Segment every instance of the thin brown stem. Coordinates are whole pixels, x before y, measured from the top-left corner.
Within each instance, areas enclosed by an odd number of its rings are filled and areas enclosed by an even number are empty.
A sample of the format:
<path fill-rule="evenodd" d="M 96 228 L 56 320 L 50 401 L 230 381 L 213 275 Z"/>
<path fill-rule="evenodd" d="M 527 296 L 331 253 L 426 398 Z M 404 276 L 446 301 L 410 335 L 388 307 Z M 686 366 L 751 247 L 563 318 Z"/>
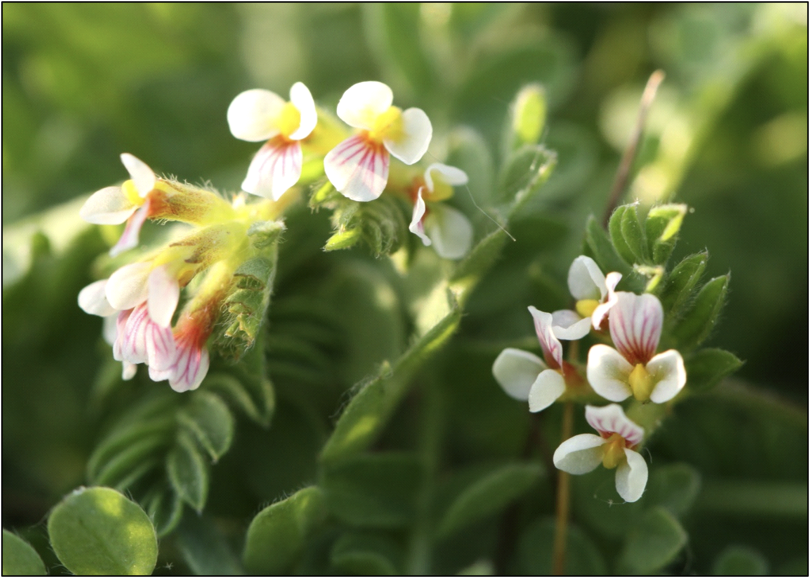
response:
<path fill-rule="evenodd" d="M 649 78 L 642 96 L 636 125 L 630 141 L 622 156 L 610 193 L 609 200 L 603 220 L 603 224 L 607 226 L 609 218 L 613 211 L 618 205 L 627 185 L 628 176 L 637 152 L 637 149 L 642 137 L 648 112 L 656 94 L 658 88 L 665 76 L 663 70 L 656 70 Z"/>
<path fill-rule="evenodd" d="M 565 571 L 565 561 L 567 541 L 567 529 L 570 505 L 570 477 L 568 473 L 560 470 L 558 473 L 555 535 L 553 548 L 552 575 L 563 575 Z M 573 430 L 573 412 L 574 404 L 570 401 L 566 401 L 564 405 L 561 435 L 563 441 L 571 437 Z"/>

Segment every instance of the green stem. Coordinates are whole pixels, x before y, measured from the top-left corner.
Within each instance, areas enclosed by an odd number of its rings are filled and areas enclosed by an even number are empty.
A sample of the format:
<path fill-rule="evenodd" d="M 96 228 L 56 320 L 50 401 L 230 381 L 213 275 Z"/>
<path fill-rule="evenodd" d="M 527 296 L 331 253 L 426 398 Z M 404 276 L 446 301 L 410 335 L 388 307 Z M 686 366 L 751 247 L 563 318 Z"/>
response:
<path fill-rule="evenodd" d="M 570 505 L 570 477 L 568 473 L 560 470 L 558 474 L 555 535 L 553 548 L 552 575 L 563 575 L 565 570 L 565 564 L 567 529 Z M 573 412 L 574 404 L 570 401 L 566 401 L 564 405 L 561 433 L 561 440 L 564 441 L 571 437 L 573 430 Z"/>

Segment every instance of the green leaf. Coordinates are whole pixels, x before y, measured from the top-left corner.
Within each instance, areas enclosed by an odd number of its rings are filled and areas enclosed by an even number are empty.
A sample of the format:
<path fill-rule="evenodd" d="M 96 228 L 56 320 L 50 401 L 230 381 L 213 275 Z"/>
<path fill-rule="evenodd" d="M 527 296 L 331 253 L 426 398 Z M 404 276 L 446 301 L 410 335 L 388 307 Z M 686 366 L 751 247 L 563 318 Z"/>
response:
<path fill-rule="evenodd" d="M 693 290 L 705 269 L 708 259 L 708 252 L 700 252 L 684 258 L 673 270 L 665 280 L 658 294 L 665 312 L 666 317 L 677 316 L 684 305 L 690 300 Z"/>
<path fill-rule="evenodd" d="M 678 554 L 687 542 L 688 536 L 675 517 L 665 508 L 658 506 L 645 512 L 643 516 L 632 526 L 620 558 L 620 567 L 628 569 L 632 572 L 648 574 L 658 571 L 674 560 Z"/>
<path fill-rule="evenodd" d="M 199 516 L 192 518 L 186 518 L 180 526 L 177 533 L 177 544 L 184 559 L 195 575 L 239 575 L 244 573 L 237 558 L 231 550 L 225 538 L 210 519 L 204 516 Z"/>
<path fill-rule="evenodd" d="M 25 541 L 16 535 L 4 529 L 3 528 L 2 551 L 2 571 L 3 575 L 47 575 L 46 569 L 36 550 Z"/>
<path fill-rule="evenodd" d="M 491 204 L 494 196 L 493 180 L 494 176 L 493 160 L 487 142 L 479 132 L 467 126 L 461 126 L 452 130 L 448 137 L 448 152 L 445 163 L 459 168 L 465 171 L 468 176 L 469 181 L 466 187 L 459 187 L 454 197 L 458 199 L 463 208 L 474 209 L 473 203 L 469 201 L 466 188 L 477 204 L 482 205 Z M 467 216 L 476 214 L 471 210 L 466 210 Z"/>
<path fill-rule="evenodd" d="M 510 107 L 510 112 L 505 133 L 504 149 L 507 153 L 524 145 L 537 144 L 542 136 L 546 121 L 547 105 L 545 91 L 541 84 L 533 83 L 525 86 L 518 92 Z"/>
<path fill-rule="evenodd" d="M 677 241 L 677 236 L 688 208 L 686 204 L 668 204 L 650 208 L 645 224 L 645 229 L 648 245 L 648 251 L 652 258 L 653 264 L 663 265 L 668 259 Z"/>
<path fill-rule="evenodd" d="M 744 362 L 728 351 L 715 348 L 706 348 L 698 351 L 686 360 L 687 385 L 692 392 L 706 392 L 716 386 L 724 378 L 738 370 Z"/>
<path fill-rule="evenodd" d="M 158 537 L 162 537 L 168 534 L 174 530 L 182 519 L 184 506 L 183 501 L 173 489 L 169 487 L 164 478 L 153 490 L 148 493 L 142 501 L 149 516 L 156 530 Z"/>
<path fill-rule="evenodd" d="M 191 437 L 181 429 L 178 433 L 175 445 L 166 458 L 166 466 L 169 479 L 173 488 L 183 501 L 199 512 L 204 508 L 207 497 L 209 482 L 209 474 L 205 459 L 200 453 Z"/>
<path fill-rule="evenodd" d="M 224 402 L 215 394 L 204 391 L 199 391 L 193 393 L 189 404 L 180 411 L 177 416 L 178 422 L 191 433 L 200 444 L 210 455 L 214 463 L 227 452 L 232 442 L 234 431 L 234 418 Z"/>
<path fill-rule="evenodd" d="M 346 249 L 353 247 L 363 239 L 362 228 L 354 228 L 347 230 L 340 230 L 332 235 L 327 241 L 324 247 L 324 251 L 332 251 Z"/>
<path fill-rule="evenodd" d="M 643 230 L 639 221 L 637 204 L 630 204 L 617 207 L 609 221 L 609 232 L 614 247 L 623 260 L 629 264 L 643 264 L 648 262 L 646 242 Z"/>
<path fill-rule="evenodd" d="M 299 557 L 309 533 L 326 517 L 326 502 L 322 492 L 318 487 L 313 486 L 300 490 L 292 496 L 261 511 L 252 521 L 247 532 L 243 561 L 247 572 L 254 574 L 279 574 L 287 572 Z"/>
<path fill-rule="evenodd" d="M 384 536 L 377 534 L 347 533 L 340 537 L 335 543 L 331 551 L 330 560 L 333 567 L 340 572 L 349 575 L 402 575 L 402 553 L 394 541 Z"/>
<path fill-rule="evenodd" d="M 152 572 L 156 563 L 158 550 L 156 533 L 146 513 L 136 504 L 118 492 L 109 488 L 95 487 L 91 488 L 80 488 L 63 499 L 52 511 L 48 521 L 48 534 L 55 553 L 67 569 L 76 574 L 144 575 Z"/>
<path fill-rule="evenodd" d="M 644 498 L 647 505 L 658 505 L 667 509 L 675 516 L 680 517 L 687 513 L 700 492 L 701 484 L 701 478 L 699 472 L 690 465 L 683 463 L 676 463 L 657 467 L 651 472 L 649 486 Z"/>
<path fill-rule="evenodd" d="M 607 233 L 594 217 L 590 216 L 586 224 L 585 239 L 586 247 L 603 272 L 610 272 L 617 271 L 625 275 L 629 273 L 631 269 L 618 255 Z"/>
<path fill-rule="evenodd" d="M 730 275 L 727 274 L 710 280 L 701 288 L 692 305 L 675 327 L 673 331 L 673 335 L 678 345 L 678 349 L 682 351 L 693 349 L 702 343 L 713 330 L 726 299 Z"/>
<path fill-rule="evenodd" d="M 422 474 L 419 461 L 413 456 L 405 454 L 371 454 L 352 457 L 331 465 L 324 466 L 320 484 L 326 497 L 330 512 L 339 519 L 353 526 L 388 528 L 403 527 L 412 521 L 416 508 L 416 494 Z"/>
<path fill-rule="evenodd" d="M 498 199 L 502 201 L 511 201 L 516 198 L 529 196 L 538 190 L 551 174 L 551 168 L 556 162 L 556 154 L 542 145 L 531 144 L 523 146 L 510 154 L 505 161 L 499 178 Z"/>
<path fill-rule="evenodd" d="M 139 476 L 132 477 L 133 473 L 145 474 L 147 470 L 142 469 L 144 464 L 150 464 L 150 468 L 157 464 L 148 460 L 153 457 L 167 445 L 165 433 L 151 435 L 142 439 L 133 440 L 132 444 L 112 456 L 90 479 L 92 483 L 118 487 L 127 487 L 125 481 L 135 481 Z"/>
<path fill-rule="evenodd" d="M 174 427 L 174 420 L 169 416 L 155 416 L 150 418 L 145 416 L 143 422 L 122 421 L 96 448 L 91 455 L 87 467 L 87 477 L 93 484 L 115 484 L 145 459 L 157 453 L 171 443 L 171 437 Z M 141 411 L 135 410 L 134 415 L 141 415 Z"/>
<path fill-rule="evenodd" d="M 516 568 L 508 573 L 512 574 L 539 575 L 550 575 L 552 571 L 553 548 L 555 533 L 555 520 L 548 518 L 541 518 L 532 524 L 524 531 L 519 540 L 515 557 Z M 607 573 L 606 564 L 598 549 L 588 535 L 576 526 L 569 522 L 566 541 L 565 575 L 602 575 Z"/>
<path fill-rule="evenodd" d="M 541 476 L 543 470 L 536 464 L 508 464 L 483 476 L 465 488 L 450 504 L 439 525 L 439 535 L 445 537 L 474 522 L 498 512 L 531 488 Z"/>
<path fill-rule="evenodd" d="M 756 550 L 747 546 L 733 545 L 724 549 L 714 562 L 712 569 L 712 574 L 722 576 L 763 575 L 769 574 L 768 562 L 762 554 Z"/>

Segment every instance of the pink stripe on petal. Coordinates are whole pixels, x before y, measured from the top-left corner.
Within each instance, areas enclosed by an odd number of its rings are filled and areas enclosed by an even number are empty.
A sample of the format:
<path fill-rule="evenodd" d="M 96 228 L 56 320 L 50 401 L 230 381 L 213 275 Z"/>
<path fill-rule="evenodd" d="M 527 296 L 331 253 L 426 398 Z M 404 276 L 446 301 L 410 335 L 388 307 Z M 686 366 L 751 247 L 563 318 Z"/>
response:
<path fill-rule="evenodd" d="M 609 437 L 612 433 L 617 433 L 626 440 L 626 445 L 631 447 L 638 445 L 643 439 L 645 430 L 626 417 L 623 410 L 619 404 L 612 404 L 604 407 L 586 406 L 586 421 L 605 438 Z"/>
<path fill-rule="evenodd" d="M 148 327 L 149 319 L 146 303 L 143 303 L 135 308 L 127 320 L 123 333 L 123 338 L 121 352 L 123 359 L 131 363 L 143 363 L 148 360 L 147 345 L 147 339 L 146 335 Z"/>
<path fill-rule="evenodd" d="M 139 242 L 139 233 L 147 217 L 149 209 L 150 203 L 148 198 L 144 204 L 127 219 L 124 231 L 115 246 L 111 248 L 109 254 L 114 257 L 123 252 L 136 247 Z"/>
<path fill-rule="evenodd" d="M 257 153 L 252 161 L 242 187 L 247 192 L 275 200 L 280 199 L 283 194 L 298 182 L 301 175 L 303 158 L 301 146 L 298 141 L 289 141 L 280 135 L 268 141 Z"/>
<path fill-rule="evenodd" d="M 146 337 L 146 346 L 148 362 L 149 366 L 157 371 L 168 369 L 174 362 L 176 355 L 176 344 L 171 329 L 167 327 L 164 328 L 153 322 L 149 322 Z"/>
<path fill-rule="evenodd" d="M 654 296 L 650 294 L 637 295 L 625 292 L 616 292 L 616 302 L 610 312 L 610 332 L 617 349 L 631 364 L 642 363 L 646 364 L 654 355 L 660 339 L 663 320 L 663 311 L 659 300 Z"/>
<path fill-rule="evenodd" d="M 529 310 L 533 317 L 536 333 L 544 354 L 545 360 L 550 369 L 557 369 L 561 367 L 563 361 L 562 346 L 559 340 L 554 334 L 552 329 L 553 321 L 552 314 L 540 311 L 529 305 Z"/>
<path fill-rule="evenodd" d="M 124 361 L 123 350 L 123 343 L 126 324 L 133 310 L 129 309 L 119 312 L 116 321 L 116 334 L 113 346 L 113 356 L 116 361 Z"/>
<path fill-rule="evenodd" d="M 373 200 L 379 197 L 387 184 L 389 165 L 389 152 L 379 143 L 370 141 L 361 133 L 345 140 L 327 154 L 324 160 L 324 168 L 327 176 L 338 191 L 348 198 L 356 201 L 365 202 Z"/>
<path fill-rule="evenodd" d="M 178 344 L 178 349 L 175 362 L 172 367 L 172 374 L 169 379 L 170 385 L 175 391 L 181 392 L 196 389 L 201 383 L 207 373 L 209 366 L 209 354 L 205 347 L 195 347 L 190 340 L 184 340 Z"/>

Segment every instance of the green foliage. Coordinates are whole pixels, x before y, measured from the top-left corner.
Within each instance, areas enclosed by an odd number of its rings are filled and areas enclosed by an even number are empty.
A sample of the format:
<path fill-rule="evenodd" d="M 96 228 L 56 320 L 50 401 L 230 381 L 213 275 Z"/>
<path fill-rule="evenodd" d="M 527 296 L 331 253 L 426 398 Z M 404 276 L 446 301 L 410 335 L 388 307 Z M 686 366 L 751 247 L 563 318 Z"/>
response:
<path fill-rule="evenodd" d="M 232 441 L 234 432 L 234 422 L 233 417 L 225 403 L 216 395 L 203 391 L 194 396 L 189 404 L 178 413 L 177 418 L 180 424 L 191 433 L 196 440 L 208 453 L 211 459 L 215 462 L 229 450 Z"/>
<path fill-rule="evenodd" d="M 648 574 L 661 569 L 671 563 L 686 544 L 688 540 L 685 530 L 671 513 L 662 507 L 656 507 L 647 511 L 632 528 L 621 555 L 620 562 L 622 566 L 630 571 L 644 574 Z"/>
<path fill-rule="evenodd" d="M 659 297 L 666 314 L 671 317 L 676 317 L 680 314 L 681 310 L 690 300 L 693 294 L 693 290 L 704 272 L 708 259 L 708 252 L 702 252 L 686 257 L 674 267 L 664 283 L 659 293 Z"/>
<path fill-rule="evenodd" d="M 516 95 L 510 107 L 510 117 L 511 122 L 507 123 L 507 129 L 504 140 L 504 150 L 508 153 L 525 145 L 537 144 L 543 135 L 546 121 L 547 107 L 545 92 L 541 84 L 531 84 L 523 87 Z"/>
<path fill-rule="evenodd" d="M 730 275 L 724 275 L 708 281 L 700 290 L 695 297 L 691 306 L 685 313 L 673 330 L 673 335 L 678 345 L 679 350 L 687 351 L 701 344 L 708 336 L 714 328 L 717 322 L 721 311 L 725 303 Z"/>
<path fill-rule="evenodd" d="M 4 529 L 2 545 L 3 562 L 2 571 L 4 575 L 43 575 L 47 574 L 44 564 L 34 548 L 25 541 L 16 535 Z"/>
<path fill-rule="evenodd" d="M 662 265 L 666 263 L 675 245 L 683 219 L 688 209 L 685 204 L 669 204 L 654 207 L 649 210 L 645 223 L 645 233 L 648 243 L 648 250 L 654 264 Z"/>
<path fill-rule="evenodd" d="M 515 573 L 530 575 L 551 575 L 553 567 L 552 563 L 555 528 L 555 521 L 550 518 L 541 518 L 530 525 L 523 533 L 518 544 Z M 604 558 L 597 547 L 587 534 L 577 527 L 569 524 L 566 539 L 567 543 L 565 569 L 565 575 L 601 575 L 606 573 L 607 568 Z"/>
<path fill-rule="evenodd" d="M 586 253 L 593 258 L 603 271 L 617 271 L 625 275 L 630 271 L 629 267 L 618 254 L 610 238 L 604 229 L 592 215 L 586 223 L 585 236 L 585 245 Z"/>
<path fill-rule="evenodd" d="M 231 549 L 224 537 L 212 520 L 204 516 L 199 516 L 192 519 L 187 517 L 180 526 L 177 533 L 177 542 L 185 561 L 195 575 L 237 575 L 244 574 L 238 559 Z"/>
<path fill-rule="evenodd" d="M 333 567 L 343 573 L 354 575 L 402 575 L 402 553 L 395 542 L 390 539 L 378 534 L 354 533 L 343 534 L 335 543 L 330 554 L 330 561 Z"/>
<path fill-rule="evenodd" d="M 672 515 L 679 518 L 685 515 L 693 505 L 700 491 L 701 485 L 701 476 L 693 467 L 683 463 L 676 463 L 661 466 L 654 469 L 649 482 L 649 488 L 645 494 L 645 503 L 652 505 L 657 505 L 667 509 Z"/>
<path fill-rule="evenodd" d="M 166 468 L 169 480 L 176 494 L 185 502 L 200 513 L 203 508 L 207 499 L 209 484 L 209 476 L 204 457 L 189 434 L 181 430 L 177 435 L 177 440 L 173 448 L 169 453 L 166 459 Z"/>
<path fill-rule="evenodd" d="M 616 251 L 627 264 L 645 264 L 650 261 L 644 231 L 639 220 L 637 204 L 632 205 L 624 205 L 617 208 L 612 215 L 609 222 L 609 229 L 611 240 Z"/>
<path fill-rule="evenodd" d="M 335 232 L 327 241 L 324 247 L 325 252 L 351 248 L 361 240 L 366 243 L 373 253 L 378 256 L 391 254 L 398 250 L 410 234 L 407 227 L 410 220 L 410 209 L 404 200 L 386 194 L 373 202 L 363 203 L 351 200 L 335 193 L 321 204 L 332 211 L 332 221 Z"/>
<path fill-rule="evenodd" d="M 716 386 L 725 377 L 737 371 L 744 363 L 733 354 L 718 348 L 707 348 L 699 351 L 688 358 L 685 363 L 688 377 L 688 386 L 690 391 L 699 392 L 707 391 Z"/>
<path fill-rule="evenodd" d="M 712 570 L 712 575 L 725 576 L 760 575 L 765 575 L 769 574 L 767 561 L 760 553 L 753 549 L 747 547 L 736 545 L 728 547 L 722 551 L 715 561 Z"/>

